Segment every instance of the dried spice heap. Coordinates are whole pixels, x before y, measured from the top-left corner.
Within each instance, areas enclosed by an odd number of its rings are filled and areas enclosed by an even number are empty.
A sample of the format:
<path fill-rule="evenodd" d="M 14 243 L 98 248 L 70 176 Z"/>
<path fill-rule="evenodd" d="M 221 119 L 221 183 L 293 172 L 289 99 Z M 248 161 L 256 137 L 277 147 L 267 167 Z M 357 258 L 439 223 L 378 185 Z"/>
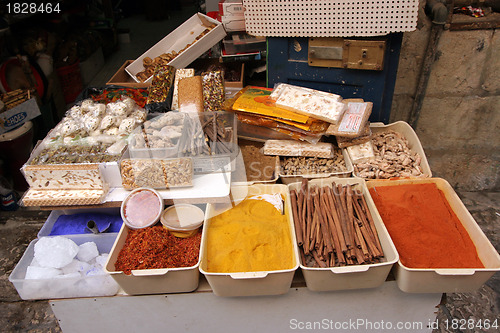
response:
<path fill-rule="evenodd" d="M 191 238 L 176 238 L 160 225 L 134 230 L 129 230 L 126 241 L 118 256 L 115 265 L 115 270 L 122 271 L 127 275 L 131 275 L 131 270 L 188 267 L 194 266 L 198 262 L 201 239 L 201 231 Z"/>

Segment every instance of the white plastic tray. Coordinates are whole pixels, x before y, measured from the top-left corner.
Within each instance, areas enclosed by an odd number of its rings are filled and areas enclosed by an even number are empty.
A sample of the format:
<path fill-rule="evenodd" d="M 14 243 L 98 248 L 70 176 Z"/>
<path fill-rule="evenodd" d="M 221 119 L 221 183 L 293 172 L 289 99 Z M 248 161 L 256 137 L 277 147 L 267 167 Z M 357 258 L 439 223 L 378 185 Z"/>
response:
<path fill-rule="evenodd" d="M 223 211 L 210 204 L 207 205 L 206 218 L 203 229 L 203 233 L 200 254 L 200 271 L 206 278 L 215 295 L 228 297 L 241 296 L 276 295 L 287 293 L 290 289 L 294 274 L 299 265 L 299 259 L 297 245 L 291 217 L 292 214 L 288 189 L 285 185 L 275 184 L 257 184 L 249 186 L 233 186 L 231 190 L 234 202 L 238 202 L 249 195 L 280 193 L 285 199 L 285 215 L 288 215 L 291 238 L 293 246 L 295 264 L 293 268 L 285 270 L 231 273 L 214 273 L 206 271 L 207 264 L 206 251 L 206 233 L 210 226 L 210 217 L 211 217 Z M 231 208 L 230 204 L 225 208 Z"/>
<path fill-rule="evenodd" d="M 338 178 L 332 177 L 330 178 L 317 179 L 309 181 L 309 186 L 330 186 L 334 182 L 341 185 L 350 184 L 358 184 L 357 186 L 364 196 L 373 219 L 384 254 L 383 262 L 373 264 L 359 265 L 352 265 L 340 267 L 319 268 L 315 268 L 304 266 L 301 262 L 300 267 L 303 273 L 307 287 L 311 290 L 316 291 L 326 291 L 369 288 L 374 288 L 383 284 L 394 264 L 398 261 L 399 257 L 393 242 L 376 209 L 373 201 L 369 193 L 364 180 L 357 178 Z M 299 191 L 302 183 L 294 183 L 288 185 L 290 191 L 294 189 Z"/>
<path fill-rule="evenodd" d="M 447 181 L 441 178 L 431 178 L 429 179 L 411 179 L 389 180 L 371 180 L 367 182 L 368 189 L 381 186 L 390 186 L 408 184 L 412 184 L 435 183 L 439 189 L 443 191 L 448 202 L 466 230 L 476 247 L 478 255 L 485 268 L 458 269 L 419 269 L 406 267 L 399 261 L 394 267 L 394 272 L 398 286 L 402 291 L 410 293 L 437 293 L 460 292 L 470 292 L 478 289 L 496 272 L 500 271 L 500 256 L 474 219 L 451 186 Z M 377 210 L 378 217 L 380 217 Z"/>
<path fill-rule="evenodd" d="M 123 271 L 117 271 L 114 266 L 120 251 L 124 245 L 130 228 L 124 223 L 112 248 L 104 269 L 120 286 L 129 295 L 157 294 L 168 293 L 190 292 L 198 288 L 199 278 L 199 259 L 196 265 L 189 267 L 133 270 L 130 275 L 126 275 Z"/>

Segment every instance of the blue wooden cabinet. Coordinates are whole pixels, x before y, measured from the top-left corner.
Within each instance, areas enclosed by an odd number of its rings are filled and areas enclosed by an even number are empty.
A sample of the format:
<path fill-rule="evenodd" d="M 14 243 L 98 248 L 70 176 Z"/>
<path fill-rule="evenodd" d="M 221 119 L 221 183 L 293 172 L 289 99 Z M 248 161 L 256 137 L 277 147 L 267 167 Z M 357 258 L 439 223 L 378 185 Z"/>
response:
<path fill-rule="evenodd" d="M 361 98 L 374 104 L 370 121 L 379 121 L 387 123 L 389 119 L 402 39 L 402 33 L 395 33 L 376 38 L 386 40 L 383 70 L 373 70 L 351 69 L 328 67 L 313 67 L 308 64 L 308 38 L 302 37 L 293 38 L 279 37 L 269 37 L 267 55 L 267 87 L 273 87 L 278 83 L 285 83 L 312 88 L 337 94 L 345 98 Z"/>

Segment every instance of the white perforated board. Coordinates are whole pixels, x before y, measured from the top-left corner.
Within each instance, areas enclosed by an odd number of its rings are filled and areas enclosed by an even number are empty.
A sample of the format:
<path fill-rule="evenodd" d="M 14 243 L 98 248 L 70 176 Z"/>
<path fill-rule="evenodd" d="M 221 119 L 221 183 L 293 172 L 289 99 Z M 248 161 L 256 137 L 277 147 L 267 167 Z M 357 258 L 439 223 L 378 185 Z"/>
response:
<path fill-rule="evenodd" d="M 419 0 L 332 0 L 328 1 L 314 0 L 243 0 L 245 11 L 245 23 L 247 32 L 252 35 L 271 37 L 339 37 L 362 36 L 379 36 L 394 32 L 408 32 L 416 29 L 419 4 Z"/>

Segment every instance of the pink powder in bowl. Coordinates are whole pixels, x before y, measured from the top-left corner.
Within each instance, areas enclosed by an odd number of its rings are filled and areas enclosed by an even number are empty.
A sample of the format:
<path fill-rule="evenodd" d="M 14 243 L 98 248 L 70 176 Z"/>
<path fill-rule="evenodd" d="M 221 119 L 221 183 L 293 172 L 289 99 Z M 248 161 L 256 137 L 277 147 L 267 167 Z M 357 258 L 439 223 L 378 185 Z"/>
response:
<path fill-rule="evenodd" d="M 163 209 L 162 203 L 157 195 L 152 191 L 148 189 L 142 189 L 135 192 L 131 193 L 127 199 L 123 211 L 123 216 L 131 227 L 141 228 L 146 227 L 158 221 L 160 213 Z"/>

